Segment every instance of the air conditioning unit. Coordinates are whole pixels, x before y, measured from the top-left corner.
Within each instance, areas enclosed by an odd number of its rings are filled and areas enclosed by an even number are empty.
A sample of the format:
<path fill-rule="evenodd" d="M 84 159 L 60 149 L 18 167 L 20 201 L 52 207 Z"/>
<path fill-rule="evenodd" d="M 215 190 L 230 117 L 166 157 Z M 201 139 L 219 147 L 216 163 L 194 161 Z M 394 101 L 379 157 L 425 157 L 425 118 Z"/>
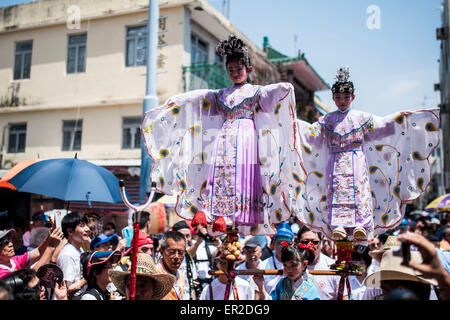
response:
<path fill-rule="evenodd" d="M 437 40 L 444 40 L 448 39 L 448 35 L 447 28 L 441 27 L 442 28 L 437 28 L 436 30 L 436 34 Z"/>

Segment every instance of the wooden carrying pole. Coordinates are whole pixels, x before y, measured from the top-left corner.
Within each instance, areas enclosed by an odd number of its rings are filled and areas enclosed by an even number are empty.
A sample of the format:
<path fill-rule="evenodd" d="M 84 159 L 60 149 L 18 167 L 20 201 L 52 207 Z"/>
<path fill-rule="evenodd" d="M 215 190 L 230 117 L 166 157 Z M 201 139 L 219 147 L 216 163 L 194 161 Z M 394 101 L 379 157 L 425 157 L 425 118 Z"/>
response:
<path fill-rule="evenodd" d="M 247 270 L 236 270 L 237 275 L 280 275 L 284 274 L 282 269 L 278 270 L 274 269 L 263 270 L 255 269 L 249 269 Z M 341 275 L 342 271 L 336 270 L 308 270 L 308 273 L 312 275 Z M 219 270 L 213 270 L 215 271 L 210 270 L 207 274 L 215 276 L 223 275 L 225 274 L 223 271 Z M 363 274 L 360 272 L 353 272 L 348 275 L 352 275 L 359 276 Z"/>
<path fill-rule="evenodd" d="M 283 274 L 283 270 L 264 270 L 254 269 L 251 269 L 247 270 L 236 270 L 237 275 L 281 275 Z M 209 273 L 207 274 L 215 276 L 223 275 L 225 274 L 223 271 L 219 270 L 211 270 L 207 272 Z"/>

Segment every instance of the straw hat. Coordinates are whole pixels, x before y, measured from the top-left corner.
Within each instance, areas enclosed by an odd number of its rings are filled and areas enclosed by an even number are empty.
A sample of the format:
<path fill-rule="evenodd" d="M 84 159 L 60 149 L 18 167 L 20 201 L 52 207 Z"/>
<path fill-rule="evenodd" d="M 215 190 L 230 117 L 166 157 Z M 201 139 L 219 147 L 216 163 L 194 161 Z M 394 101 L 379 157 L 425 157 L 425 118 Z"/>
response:
<path fill-rule="evenodd" d="M 401 243 L 397 238 L 396 236 L 389 236 L 384 244 L 382 249 L 377 250 L 373 250 L 369 252 L 369 255 L 373 258 L 378 261 L 380 261 L 382 256 L 385 252 L 394 248 L 400 248 L 401 244 Z"/>
<path fill-rule="evenodd" d="M 385 280 L 394 280 L 415 281 L 437 286 L 437 280 L 424 277 L 423 274 L 407 266 L 402 265 L 403 258 L 401 256 L 400 251 L 394 250 L 388 250 L 383 253 L 380 266 L 380 270 L 375 272 L 367 277 L 364 282 L 365 286 L 372 288 L 380 288 L 380 281 Z M 418 264 L 422 264 L 422 255 L 417 251 L 411 251 L 411 262 Z"/>
<path fill-rule="evenodd" d="M 155 282 L 152 300 L 159 300 L 167 295 L 170 291 L 175 281 L 175 277 L 169 274 L 163 274 L 158 271 L 155 265 L 151 256 L 147 254 L 138 253 L 137 258 L 136 279 L 139 279 L 141 277 L 149 277 L 154 279 L 156 283 Z M 118 290 L 121 294 L 125 295 L 126 289 L 126 278 L 131 274 L 131 270 L 125 271 L 117 270 L 113 270 L 110 274 L 112 281 Z"/>

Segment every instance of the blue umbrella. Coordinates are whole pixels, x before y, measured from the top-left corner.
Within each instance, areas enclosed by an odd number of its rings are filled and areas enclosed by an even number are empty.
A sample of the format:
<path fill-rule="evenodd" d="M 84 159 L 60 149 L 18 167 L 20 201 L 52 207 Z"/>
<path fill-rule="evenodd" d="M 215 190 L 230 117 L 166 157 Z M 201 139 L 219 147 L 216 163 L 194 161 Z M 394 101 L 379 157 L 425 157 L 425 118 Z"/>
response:
<path fill-rule="evenodd" d="M 61 158 L 39 161 L 27 167 L 15 175 L 9 182 L 16 187 L 18 191 L 43 195 L 71 202 L 88 202 L 90 206 L 90 202 L 117 203 L 122 202 L 122 198 L 119 185 L 119 180 L 110 172 L 106 169 L 84 160 L 80 160 L 76 158 Z"/>

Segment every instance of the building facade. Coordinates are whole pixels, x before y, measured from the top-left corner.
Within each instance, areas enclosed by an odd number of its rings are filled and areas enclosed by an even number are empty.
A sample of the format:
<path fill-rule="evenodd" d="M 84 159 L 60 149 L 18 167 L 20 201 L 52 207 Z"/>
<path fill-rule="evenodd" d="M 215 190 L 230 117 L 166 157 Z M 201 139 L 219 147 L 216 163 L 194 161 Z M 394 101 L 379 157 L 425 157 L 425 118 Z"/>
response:
<path fill-rule="evenodd" d="M 42 0 L 32 3 L 0 8 L 0 109 L 0 126 L 2 135 L 0 153 L 0 168 L 7 169 L 21 161 L 36 158 L 65 158 L 73 156 L 107 168 L 121 178 L 125 178 L 132 200 L 139 200 L 139 180 L 141 157 L 141 134 L 139 128 L 142 117 L 142 107 L 146 85 L 146 60 L 148 0 Z M 279 66 L 269 60 L 265 51 L 260 49 L 231 24 L 226 18 L 205 0 L 169 0 L 160 3 L 157 93 L 160 104 L 173 95 L 196 89 L 219 89 L 231 84 L 224 69 L 223 58 L 216 54 L 215 47 L 219 40 L 234 34 L 241 38 L 248 47 L 254 68 L 252 82 L 263 85 L 290 79 L 283 76 Z M 301 82 L 307 81 L 310 76 L 307 72 Z M 314 97 L 314 90 L 308 92 L 309 98 Z"/>

